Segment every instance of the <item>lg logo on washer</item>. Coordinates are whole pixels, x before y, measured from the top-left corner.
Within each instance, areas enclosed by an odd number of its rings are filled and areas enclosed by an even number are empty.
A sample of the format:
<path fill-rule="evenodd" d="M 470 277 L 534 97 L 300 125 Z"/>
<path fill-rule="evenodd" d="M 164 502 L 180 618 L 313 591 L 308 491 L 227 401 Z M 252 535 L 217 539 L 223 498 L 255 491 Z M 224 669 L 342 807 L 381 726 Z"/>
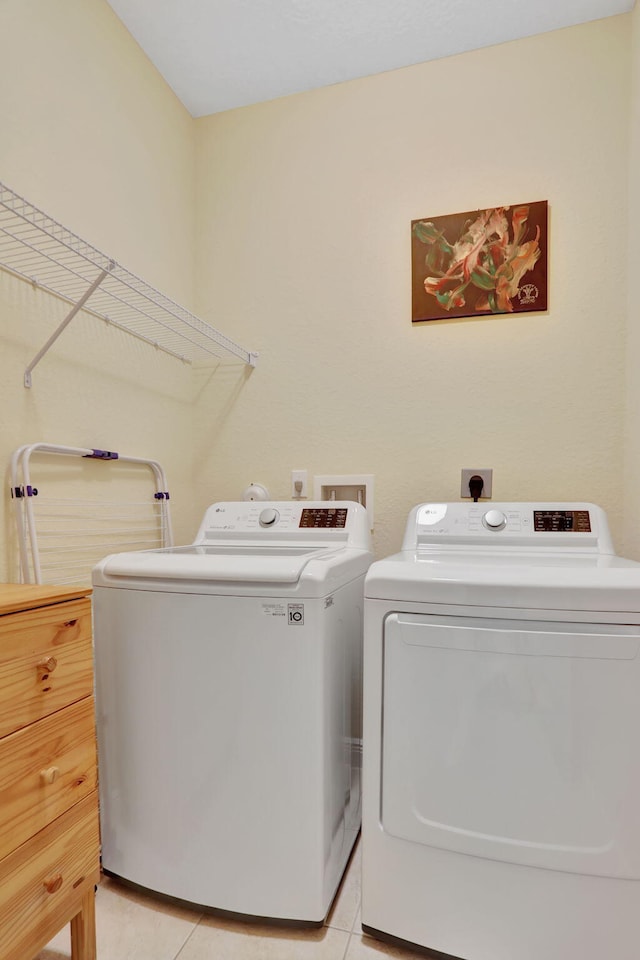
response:
<path fill-rule="evenodd" d="M 304 624 L 304 604 L 288 604 L 288 625 L 296 625 L 300 626 Z"/>

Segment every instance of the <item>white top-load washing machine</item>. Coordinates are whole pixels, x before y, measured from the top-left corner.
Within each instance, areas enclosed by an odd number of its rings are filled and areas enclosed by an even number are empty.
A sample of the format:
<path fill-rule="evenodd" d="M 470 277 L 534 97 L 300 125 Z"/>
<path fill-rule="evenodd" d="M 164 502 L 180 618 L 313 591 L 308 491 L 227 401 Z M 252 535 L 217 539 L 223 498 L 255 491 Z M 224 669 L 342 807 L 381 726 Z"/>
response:
<path fill-rule="evenodd" d="M 363 834 L 363 928 L 372 934 L 400 939 L 467 960 L 637 960 L 639 951 L 640 865 L 640 564 L 615 557 L 604 513 L 591 503 L 430 504 L 417 505 L 410 514 L 401 553 L 371 565 L 365 583 Z"/>
<path fill-rule="evenodd" d="M 110 556 L 97 565 L 93 577 L 97 715 L 103 866 L 107 872 L 151 890 L 199 905 L 246 915 L 313 924 L 323 923 L 360 827 L 361 695 L 363 580 L 373 555 L 366 510 L 353 502 L 218 502 L 207 509 L 194 545 Z"/>

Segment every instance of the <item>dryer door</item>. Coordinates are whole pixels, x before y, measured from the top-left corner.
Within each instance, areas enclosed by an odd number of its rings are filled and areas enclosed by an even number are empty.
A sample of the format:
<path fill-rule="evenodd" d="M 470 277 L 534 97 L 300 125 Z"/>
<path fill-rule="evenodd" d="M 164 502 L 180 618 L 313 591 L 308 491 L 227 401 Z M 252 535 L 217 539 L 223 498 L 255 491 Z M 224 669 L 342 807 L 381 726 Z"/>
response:
<path fill-rule="evenodd" d="M 579 873 L 640 878 L 640 750 L 640 720 L 639 627 L 446 617 L 393 613 L 385 621 L 384 645 L 381 820 L 384 830 L 397 837 L 476 856 Z"/>

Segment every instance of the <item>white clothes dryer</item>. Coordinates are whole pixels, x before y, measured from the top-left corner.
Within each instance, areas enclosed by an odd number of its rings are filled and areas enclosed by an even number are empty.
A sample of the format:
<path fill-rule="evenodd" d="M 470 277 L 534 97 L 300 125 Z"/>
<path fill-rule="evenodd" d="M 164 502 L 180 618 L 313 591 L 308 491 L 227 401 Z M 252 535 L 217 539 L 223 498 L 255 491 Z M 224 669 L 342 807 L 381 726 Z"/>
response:
<path fill-rule="evenodd" d="M 97 717 L 103 865 L 106 872 L 161 894 L 229 913 L 321 925 L 329 909 L 360 827 L 361 698 L 363 581 L 373 554 L 366 510 L 353 502 L 220 502 L 208 507 L 194 545 L 109 556 L 95 568 L 93 577 Z"/>
<path fill-rule="evenodd" d="M 615 557 L 604 512 L 593 504 L 478 503 L 420 504 L 409 515 L 401 553 L 371 565 L 365 583 L 362 923 L 366 933 L 404 941 L 465 960 L 637 960 L 640 895 L 640 564 Z"/>

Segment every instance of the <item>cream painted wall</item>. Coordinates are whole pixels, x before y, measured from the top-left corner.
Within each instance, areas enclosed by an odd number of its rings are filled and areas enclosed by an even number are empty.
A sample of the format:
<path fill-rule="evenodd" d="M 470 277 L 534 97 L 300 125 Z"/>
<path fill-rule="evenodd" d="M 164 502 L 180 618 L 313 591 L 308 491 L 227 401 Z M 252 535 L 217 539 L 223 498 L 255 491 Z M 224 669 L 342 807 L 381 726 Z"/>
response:
<path fill-rule="evenodd" d="M 625 450 L 625 548 L 627 552 L 640 559 L 640 362 L 640 309 L 635 281 L 640 261 L 640 235 L 636 226 L 640 220 L 640 107 L 640 4 L 636 3 L 631 16 L 632 67 L 631 88 L 629 171 L 629 226 L 628 239 L 629 267 L 628 332 L 626 348 L 626 374 L 627 392 Z"/>
<path fill-rule="evenodd" d="M 1 5 L 0 106 L 0 180 L 127 267 L 189 306 L 193 299 L 194 231 L 194 122 L 103 0 L 3 0 Z M 176 522 L 177 536 L 191 536 L 196 518 L 191 507 L 191 479 L 193 382 L 181 364 L 89 317 L 77 317 L 35 371 L 32 390 L 23 388 L 24 368 L 67 312 L 67 307 L 0 271 L 0 461 L 7 466 L 12 449 L 23 443 L 39 441 L 114 449 L 126 454 L 159 459 L 166 468 L 175 499 L 183 505 Z M 0 555 L 0 579 L 14 578 L 12 532 L 7 502 L 3 496 L 3 549 Z"/>
<path fill-rule="evenodd" d="M 288 497 L 290 468 L 306 467 L 312 473 L 372 471 L 376 478 L 376 544 L 379 555 L 398 548 L 408 508 L 424 498 L 457 498 L 461 466 L 493 466 L 496 499 L 589 497 L 607 508 L 621 541 L 623 378 L 626 278 L 620 268 L 619 237 L 626 234 L 630 42 L 629 17 L 620 17 L 193 122 L 104 2 L 96 0 L 3 0 L 0 69 L 0 178 L 71 228 L 262 356 L 257 370 L 223 366 L 198 377 L 90 318 L 78 318 L 36 370 L 31 392 L 22 387 L 23 369 L 66 311 L 27 285 L 0 273 L 0 456 L 6 464 L 16 445 L 37 440 L 112 448 L 162 460 L 170 477 L 178 541 L 191 539 L 204 507 L 214 499 L 238 496 L 251 479 L 266 482 L 275 497 Z M 551 306 L 548 314 L 410 326 L 409 221 L 416 217 L 545 197 L 551 208 Z M 11 576 L 10 526 L 6 504 L 0 577 Z"/>
<path fill-rule="evenodd" d="M 376 486 L 376 548 L 379 555 L 398 549 L 408 509 L 423 499 L 458 499 L 461 467 L 493 467 L 495 499 L 583 499 L 598 502 L 609 512 L 617 542 L 621 542 L 626 266 L 620 251 L 626 241 L 630 87 L 629 18 L 622 16 L 197 120 L 197 310 L 207 318 L 219 317 L 240 341 L 261 352 L 259 367 L 243 385 L 209 383 L 197 410 L 197 497 L 202 505 L 214 498 L 237 497 L 246 481 L 263 481 L 276 498 L 289 496 L 289 470 L 302 467 L 313 473 L 374 473 Z M 550 203 L 550 309 L 546 314 L 410 325 L 410 228 L 411 219 L 542 198 Z"/>

